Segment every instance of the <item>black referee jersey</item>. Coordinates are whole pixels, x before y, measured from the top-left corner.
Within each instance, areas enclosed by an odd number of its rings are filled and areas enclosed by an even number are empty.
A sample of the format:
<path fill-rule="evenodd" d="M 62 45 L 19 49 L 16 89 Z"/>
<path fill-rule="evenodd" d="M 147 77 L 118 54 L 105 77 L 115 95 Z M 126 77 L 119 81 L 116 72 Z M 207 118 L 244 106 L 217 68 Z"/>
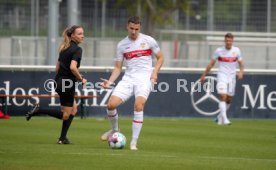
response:
<path fill-rule="evenodd" d="M 69 47 L 63 51 L 60 52 L 58 62 L 59 60 L 60 65 L 59 72 L 58 70 L 57 77 L 59 77 L 68 78 L 74 80 L 76 79 L 72 72 L 71 73 L 70 66 L 72 60 L 78 61 L 77 62 L 77 69 L 78 67 L 79 69 L 82 56 L 82 51 L 81 47 L 78 46 L 76 42 L 72 41 L 71 41 Z"/>

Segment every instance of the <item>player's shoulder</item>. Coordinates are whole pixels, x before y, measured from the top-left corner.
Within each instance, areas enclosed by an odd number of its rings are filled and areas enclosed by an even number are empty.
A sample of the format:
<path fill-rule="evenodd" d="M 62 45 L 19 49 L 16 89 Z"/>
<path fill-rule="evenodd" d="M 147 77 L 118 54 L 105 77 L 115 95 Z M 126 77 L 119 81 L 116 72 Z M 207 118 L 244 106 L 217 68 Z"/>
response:
<path fill-rule="evenodd" d="M 119 41 L 117 45 L 117 47 L 123 46 L 124 45 L 128 43 L 129 43 L 129 39 L 127 35 L 126 37 Z"/>
<path fill-rule="evenodd" d="M 225 49 L 225 48 L 226 47 L 223 46 L 219 47 L 214 51 L 219 52 L 226 50 Z"/>
<path fill-rule="evenodd" d="M 68 50 L 69 50 L 74 53 L 75 52 L 82 52 L 82 48 L 75 43 L 73 42 L 71 42 L 71 43 Z"/>
<path fill-rule="evenodd" d="M 82 53 L 82 48 L 78 46 L 76 47 L 75 47 L 73 51 L 75 53 L 79 53 L 77 54 Z"/>
<path fill-rule="evenodd" d="M 236 46 L 232 46 L 233 50 L 238 51 L 240 51 L 239 47 Z"/>
<path fill-rule="evenodd" d="M 140 32 L 139 38 L 151 41 L 156 40 L 154 38 L 148 35 L 141 33 Z"/>
<path fill-rule="evenodd" d="M 80 46 L 76 45 L 74 49 L 77 51 L 82 51 L 82 48 Z"/>

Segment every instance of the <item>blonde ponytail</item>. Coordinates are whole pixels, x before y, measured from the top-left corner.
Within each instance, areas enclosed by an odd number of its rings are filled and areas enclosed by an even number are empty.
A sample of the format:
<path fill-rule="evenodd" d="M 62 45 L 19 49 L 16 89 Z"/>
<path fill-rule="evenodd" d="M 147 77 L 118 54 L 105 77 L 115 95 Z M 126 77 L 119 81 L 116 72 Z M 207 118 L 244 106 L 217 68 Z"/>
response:
<path fill-rule="evenodd" d="M 63 35 L 64 39 L 59 48 L 59 52 L 63 51 L 69 47 L 70 45 L 71 38 L 68 36 L 68 31 L 69 33 L 70 28 L 66 28 L 63 33 Z"/>
<path fill-rule="evenodd" d="M 61 52 L 67 49 L 70 45 L 71 40 L 71 36 L 75 31 L 77 28 L 82 28 L 82 26 L 73 25 L 72 27 L 69 27 L 64 30 L 63 35 L 64 39 L 59 48 L 59 52 Z"/>

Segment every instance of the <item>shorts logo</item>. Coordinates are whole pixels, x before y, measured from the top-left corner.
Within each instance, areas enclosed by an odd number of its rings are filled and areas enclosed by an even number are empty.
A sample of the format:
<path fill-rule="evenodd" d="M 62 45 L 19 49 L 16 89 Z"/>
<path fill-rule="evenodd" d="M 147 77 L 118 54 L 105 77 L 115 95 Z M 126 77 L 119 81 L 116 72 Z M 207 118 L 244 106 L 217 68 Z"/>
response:
<path fill-rule="evenodd" d="M 196 81 L 192 88 L 190 95 L 191 95 L 191 99 L 192 105 L 197 112 L 203 115 L 207 116 L 211 116 L 216 114 L 219 113 L 220 110 L 218 106 L 219 101 L 218 96 L 214 89 L 215 89 L 217 81 L 217 79 L 216 77 L 206 76 L 205 79 L 206 82 L 200 82 L 200 79 Z M 197 89 L 201 88 L 201 85 L 206 83 L 205 90 L 201 90 L 197 91 Z"/>

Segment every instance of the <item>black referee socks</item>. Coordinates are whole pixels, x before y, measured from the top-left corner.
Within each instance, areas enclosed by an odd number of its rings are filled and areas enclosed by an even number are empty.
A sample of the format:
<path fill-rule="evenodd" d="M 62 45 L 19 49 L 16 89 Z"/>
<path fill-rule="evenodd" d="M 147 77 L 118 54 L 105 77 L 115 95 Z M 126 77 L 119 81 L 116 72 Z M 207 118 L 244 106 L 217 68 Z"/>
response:
<path fill-rule="evenodd" d="M 63 117 L 63 112 L 59 111 L 61 110 L 47 109 L 40 109 L 36 112 L 38 112 L 38 114 L 46 114 L 53 117 L 60 119 L 64 118 Z"/>
<path fill-rule="evenodd" d="M 62 128 L 60 138 L 58 139 L 63 140 L 66 138 L 67 132 L 69 128 L 74 117 L 74 115 L 70 115 L 68 119 L 69 120 L 63 120 Z"/>

